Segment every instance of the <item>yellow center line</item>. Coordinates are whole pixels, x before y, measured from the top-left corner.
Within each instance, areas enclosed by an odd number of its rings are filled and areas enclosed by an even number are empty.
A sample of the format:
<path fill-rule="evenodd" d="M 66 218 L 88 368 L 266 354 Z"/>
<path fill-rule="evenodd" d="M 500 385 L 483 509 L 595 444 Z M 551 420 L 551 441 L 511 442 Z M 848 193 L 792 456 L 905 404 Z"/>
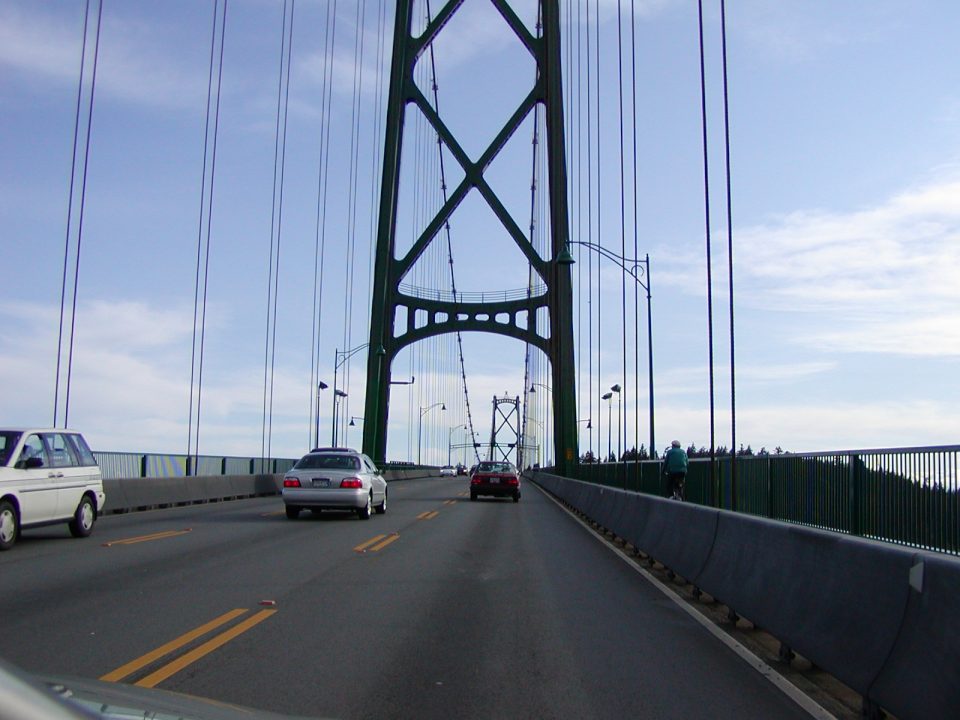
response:
<path fill-rule="evenodd" d="M 426 511 L 417 516 L 417 519 L 423 520 L 427 520 L 431 519 L 435 517 L 439 514 L 439 511 Z"/>
<path fill-rule="evenodd" d="M 457 500 L 453 499 L 449 500 L 448 500 L 443 503 L 445 505 L 452 505 L 457 503 Z"/>
<path fill-rule="evenodd" d="M 99 678 L 100 680 L 110 682 L 117 682 L 170 653 L 247 612 L 247 609 L 234 609 L 165 644 L 154 650 L 126 664 Z"/>
<path fill-rule="evenodd" d="M 399 533 L 394 533 L 381 542 L 369 549 L 374 552 L 377 552 L 399 539 Z"/>
<path fill-rule="evenodd" d="M 421 520 L 426 519 L 426 517 L 429 513 L 431 511 L 425 511 L 417 515 L 417 519 Z"/>
<path fill-rule="evenodd" d="M 250 629 L 277 612 L 277 610 L 261 610 L 256 614 L 164 666 L 135 683 L 136 686 L 151 688 L 222 646 L 231 640 Z"/>
<path fill-rule="evenodd" d="M 361 552 L 365 551 L 368 547 L 384 539 L 387 535 L 380 534 L 361 544 L 353 548 L 355 552 Z"/>
<path fill-rule="evenodd" d="M 130 545 L 155 540 L 168 538 L 186 534 L 192 532 L 192 528 L 181 530 L 175 530 L 160 532 L 148 535 L 140 536 L 107 542 L 102 544 L 103 547 L 110 547 L 114 545 Z"/>

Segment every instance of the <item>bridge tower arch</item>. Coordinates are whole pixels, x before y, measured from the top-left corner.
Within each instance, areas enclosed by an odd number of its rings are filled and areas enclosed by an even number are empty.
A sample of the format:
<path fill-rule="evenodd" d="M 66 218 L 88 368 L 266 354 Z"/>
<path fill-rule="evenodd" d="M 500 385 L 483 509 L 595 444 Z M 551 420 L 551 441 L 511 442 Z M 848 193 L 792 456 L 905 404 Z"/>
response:
<path fill-rule="evenodd" d="M 506 0 L 490 0 L 532 57 L 537 69 L 532 88 L 478 159 L 472 160 L 418 87 L 413 76 L 417 62 L 464 1 L 448 0 L 417 38 L 411 33 L 414 0 L 397 0 L 385 128 L 382 181 L 378 219 L 368 361 L 363 448 L 377 463 L 385 460 L 391 366 L 399 351 L 411 343 L 448 332 L 465 331 L 489 332 L 519 339 L 542 350 L 551 363 L 554 453 L 559 470 L 566 475 L 579 460 L 577 436 L 572 299 L 563 118 L 559 0 L 539 0 L 542 35 L 532 35 Z M 424 299 L 401 291 L 402 280 L 441 231 L 448 219 L 471 190 L 477 190 L 544 283 L 542 294 L 513 300 L 466 302 L 455 296 L 451 299 Z M 411 103 L 419 109 L 463 170 L 464 177 L 404 256 L 396 257 L 396 238 L 403 131 L 406 110 Z M 510 215 L 494 189 L 484 180 L 484 173 L 510 137 L 538 104 L 545 116 L 550 228 L 549 257 L 541 257 Z M 542 330 L 534 319 L 545 310 L 548 320 Z M 406 323 L 397 324 L 398 314 L 405 314 Z"/>

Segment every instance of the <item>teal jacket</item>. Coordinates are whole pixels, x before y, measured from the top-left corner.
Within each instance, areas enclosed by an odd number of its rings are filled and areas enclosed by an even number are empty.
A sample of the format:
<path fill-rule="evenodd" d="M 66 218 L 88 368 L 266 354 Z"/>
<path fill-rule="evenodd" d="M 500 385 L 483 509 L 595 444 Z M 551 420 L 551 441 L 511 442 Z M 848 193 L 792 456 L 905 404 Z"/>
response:
<path fill-rule="evenodd" d="M 666 453 L 664 457 L 664 472 L 669 473 L 686 473 L 688 468 L 688 458 L 686 452 L 681 448 L 677 448 L 671 447 Z"/>

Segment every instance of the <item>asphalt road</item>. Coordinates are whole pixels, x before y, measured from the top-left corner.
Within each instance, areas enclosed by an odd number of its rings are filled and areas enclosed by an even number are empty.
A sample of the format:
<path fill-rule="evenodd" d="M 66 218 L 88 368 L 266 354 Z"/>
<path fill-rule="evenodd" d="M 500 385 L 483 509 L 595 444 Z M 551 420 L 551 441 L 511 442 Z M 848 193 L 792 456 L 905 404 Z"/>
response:
<path fill-rule="evenodd" d="M 27 531 L 13 550 L 0 555 L 0 656 L 31 672 L 138 683 L 284 713 L 339 718 L 792 718 L 809 717 L 530 483 L 520 503 L 494 499 L 469 502 L 464 478 L 392 483 L 387 513 L 362 522 L 354 516 L 330 513 L 287 521 L 279 498 L 247 500 L 103 517 L 88 540 L 71 539 L 65 526 Z"/>

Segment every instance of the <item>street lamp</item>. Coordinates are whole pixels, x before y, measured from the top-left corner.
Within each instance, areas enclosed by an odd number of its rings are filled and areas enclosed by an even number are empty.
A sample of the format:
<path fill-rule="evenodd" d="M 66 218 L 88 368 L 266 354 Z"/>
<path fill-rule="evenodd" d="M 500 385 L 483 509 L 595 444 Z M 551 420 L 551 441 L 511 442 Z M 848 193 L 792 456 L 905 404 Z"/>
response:
<path fill-rule="evenodd" d="M 420 406 L 420 411 L 418 429 L 418 443 L 417 464 L 421 465 L 422 425 L 423 417 L 432 409 L 439 406 L 444 411 L 446 410 L 444 402 L 438 402 L 426 407 Z"/>
<path fill-rule="evenodd" d="M 337 429 L 337 406 L 339 397 L 347 397 L 347 393 L 339 390 L 337 379 L 339 368 L 351 357 L 365 348 L 369 348 L 369 343 L 365 343 L 349 350 L 341 351 L 335 348 L 334 378 L 333 387 L 334 391 L 333 398 L 333 417 L 332 446 L 336 447 Z"/>
<path fill-rule="evenodd" d="M 653 369 L 652 324 L 650 267 L 649 254 L 645 255 L 644 259 L 626 258 L 619 255 L 596 243 L 585 241 L 568 240 L 567 245 L 581 245 L 612 261 L 635 280 L 638 285 L 646 291 L 647 309 L 648 361 L 649 403 L 650 442 L 651 454 L 655 453 L 654 422 L 654 392 Z M 570 265 L 576 263 L 567 246 L 555 258 L 556 263 L 562 265 Z M 645 277 L 645 281 L 640 278 Z"/>
<path fill-rule="evenodd" d="M 448 451 L 447 464 L 448 466 L 452 464 L 451 460 L 452 442 L 452 434 L 455 430 L 468 427 L 466 424 L 462 424 L 450 428 L 448 434 Z"/>
<path fill-rule="evenodd" d="M 612 453 L 611 438 L 612 410 L 612 392 L 608 392 L 601 396 L 601 400 L 608 400 L 608 450 L 607 461 Z"/>
<path fill-rule="evenodd" d="M 339 398 L 344 398 L 348 397 L 348 393 L 335 388 L 333 398 L 332 429 L 332 438 L 331 443 L 332 447 L 337 447 L 338 413 Z"/>
<path fill-rule="evenodd" d="M 617 456 L 618 462 L 622 457 L 622 447 L 621 443 L 622 431 L 622 421 L 621 408 L 622 404 L 621 387 L 619 384 L 615 384 L 610 388 L 611 392 L 616 393 L 618 398 L 618 452 Z"/>
<path fill-rule="evenodd" d="M 328 385 L 322 381 L 318 381 L 316 403 L 316 419 L 315 424 L 314 447 L 318 447 L 319 445 L 320 407 L 321 409 L 320 396 L 320 391 L 327 389 Z"/>

